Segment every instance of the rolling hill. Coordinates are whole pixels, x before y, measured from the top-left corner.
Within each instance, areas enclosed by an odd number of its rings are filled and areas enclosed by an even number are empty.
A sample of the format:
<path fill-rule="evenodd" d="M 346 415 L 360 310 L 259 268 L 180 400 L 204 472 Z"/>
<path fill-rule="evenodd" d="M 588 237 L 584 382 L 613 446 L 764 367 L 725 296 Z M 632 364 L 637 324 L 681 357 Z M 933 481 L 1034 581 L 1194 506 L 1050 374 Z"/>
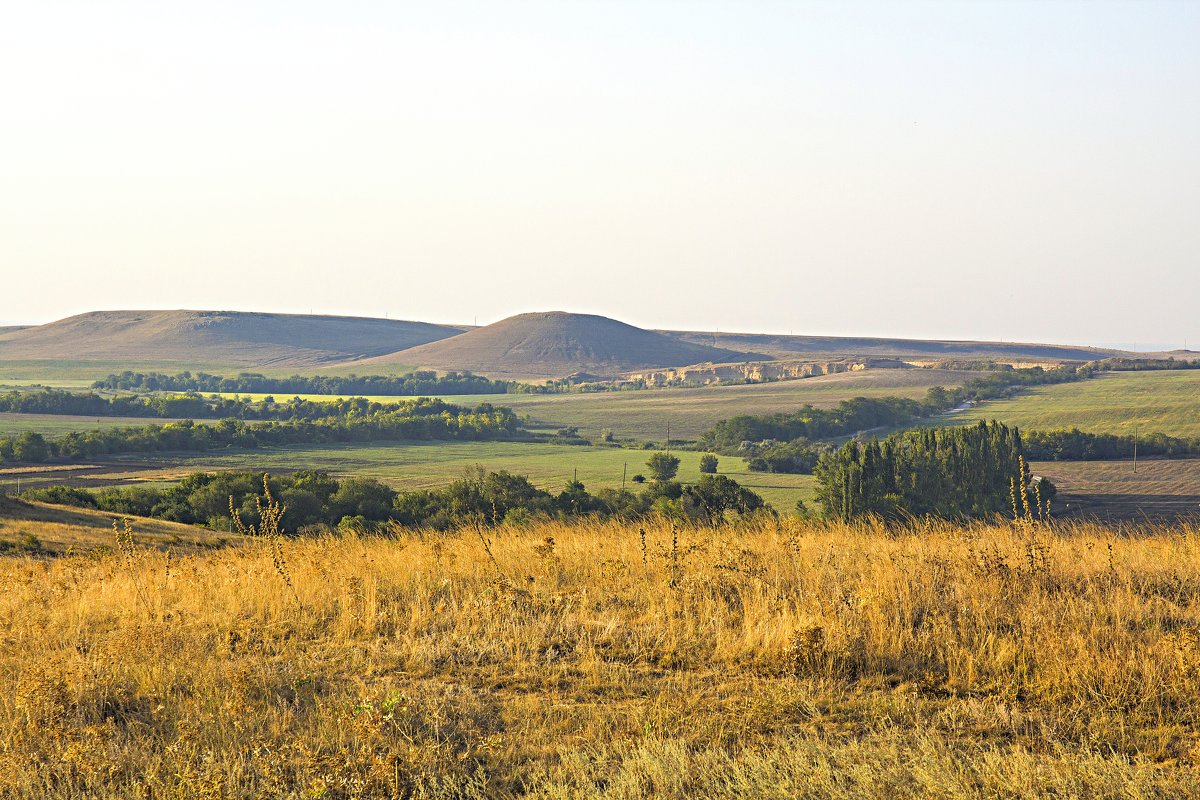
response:
<path fill-rule="evenodd" d="M 364 362 L 368 364 L 400 363 L 445 370 L 466 370 L 490 376 L 531 379 L 564 377 L 579 372 L 612 377 L 624 371 L 651 367 L 681 366 L 704 362 L 728 362 L 763 357 L 687 341 L 642 329 L 602 316 L 561 312 L 538 312 L 517 315 L 455 337 L 423 345 Z"/>
<path fill-rule="evenodd" d="M 460 334 L 463 329 L 426 323 L 369 318 L 240 312 L 176 310 L 172 311 L 101 311 L 82 314 L 44 325 L 0 333 L 0 360 L 30 360 L 45 359 L 78 361 L 175 362 L 194 364 L 221 364 L 237 367 L 298 367 L 340 362 L 386 354 Z"/>
<path fill-rule="evenodd" d="M 77 508 L 19 500 L 0 493 L 0 554 L 42 556 L 113 549 L 115 544 L 112 526 L 117 515 L 93 509 Z M 246 540 L 238 534 L 213 531 L 197 526 L 122 514 L 133 526 L 135 545 L 140 548 L 170 549 L 178 554 L 199 552 L 221 546 L 242 543 Z"/>
<path fill-rule="evenodd" d="M 977 358 L 1041 361 L 1087 361 L 1122 355 L 1121 351 L 1090 347 L 1061 345 L 973 341 L 892 339 L 860 337 L 835 337 L 741 333 L 707 333 L 684 331 L 657 331 L 664 335 L 685 342 L 741 350 L 750 350 L 784 358 L 810 357 L 815 358 L 880 356 L 936 359 Z"/>

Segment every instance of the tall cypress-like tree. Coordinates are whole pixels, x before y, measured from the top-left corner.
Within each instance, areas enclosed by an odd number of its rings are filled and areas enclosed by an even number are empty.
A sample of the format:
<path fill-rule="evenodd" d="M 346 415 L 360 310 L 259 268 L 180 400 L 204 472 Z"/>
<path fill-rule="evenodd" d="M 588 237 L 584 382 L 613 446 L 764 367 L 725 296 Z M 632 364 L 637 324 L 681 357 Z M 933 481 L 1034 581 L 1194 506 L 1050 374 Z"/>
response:
<path fill-rule="evenodd" d="M 981 517 L 1008 509 L 1010 481 L 1020 473 L 1021 441 L 1018 430 L 993 421 L 962 428 L 912 430 L 891 436 L 882 441 L 851 442 L 822 458 L 816 469 L 818 482 L 817 497 L 829 516 L 847 520 L 872 513 L 888 517 L 904 514 L 937 516 L 947 518 Z"/>

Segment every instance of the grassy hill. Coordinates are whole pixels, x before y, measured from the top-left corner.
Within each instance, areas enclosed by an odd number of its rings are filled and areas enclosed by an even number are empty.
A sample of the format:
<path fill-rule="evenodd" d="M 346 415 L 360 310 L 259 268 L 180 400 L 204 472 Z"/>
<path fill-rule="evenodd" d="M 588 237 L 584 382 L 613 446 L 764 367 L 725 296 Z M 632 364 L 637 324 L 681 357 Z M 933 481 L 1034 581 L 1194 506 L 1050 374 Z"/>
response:
<path fill-rule="evenodd" d="M 466 370 L 491 376 L 532 379 L 557 378 L 581 372 L 611 377 L 624 371 L 650 367 L 684 366 L 697 363 L 745 360 L 747 354 L 687 341 L 645 330 L 602 316 L 561 312 L 538 312 L 518 315 L 455 337 L 416 347 L 364 363 L 363 370 L 368 371 L 368 364 L 398 362 L 443 370 Z"/>
<path fill-rule="evenodd" d="M 111 311 L 91 312 L 44 325 L 0 334 L 0 361 L 123 362 L 129 367 L 146 362 L 172 362 L 197 365 L 221 364 L 244 368 L 309 366 L 382 355 L 460 334 L 463 329 L 426 323 L 367 318 L 239 312 L 173 310 L 169 311 Z"/>

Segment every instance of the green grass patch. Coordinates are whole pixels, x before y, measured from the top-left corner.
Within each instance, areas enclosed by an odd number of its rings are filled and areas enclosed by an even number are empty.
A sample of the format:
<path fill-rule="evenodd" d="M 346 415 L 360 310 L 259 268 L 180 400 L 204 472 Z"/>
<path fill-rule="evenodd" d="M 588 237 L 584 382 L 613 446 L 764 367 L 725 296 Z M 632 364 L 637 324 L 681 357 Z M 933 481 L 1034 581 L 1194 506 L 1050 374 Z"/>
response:
<path fill-rule="evenodd" d="M 955 424 L 987 419 L 997 419 L 1007 424 L 1030 430 L 1079 429 L 1086 432 L 1133 435 L 1135 424 L 1142 433 L 1156 432 L 1183 437 L 1200 436 L 1200 370 L 1110 373 L 1082 382 L 1032 388 L 1015 398 L 986 402 L 962 413 L 940 417 L 937 424 Z"/>
<path fill-rule="evenodd" d="M 0 417 L 0 436 L 7 434 L 31 431 L 47 435 L 56 435 L 79 431 L 118 427 L 138 427 L 167 424 L 178 420 L 150 417 L 104 417 L 16 413 L 1 412 Z M 212 421 L 198 420 L 198 424 Z"/>

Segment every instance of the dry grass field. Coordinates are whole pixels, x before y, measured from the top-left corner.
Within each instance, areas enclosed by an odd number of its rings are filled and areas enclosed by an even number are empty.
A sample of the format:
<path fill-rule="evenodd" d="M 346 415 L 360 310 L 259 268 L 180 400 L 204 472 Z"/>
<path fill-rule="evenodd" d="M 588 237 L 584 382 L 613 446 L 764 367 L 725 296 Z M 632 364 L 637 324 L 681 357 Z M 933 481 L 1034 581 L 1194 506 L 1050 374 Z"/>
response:
<path fill-rule="evenodd" d="M 1200 530 L 1177 526 L 1124 536 L 1094 525 L 1041 530 L 1001 526 L 885 531 L 867 527 L 819 527 L 789 521 L 707 530 L 674 530 L 665 525 L 580 524 L 377 538 L 308 539 L 173 556 L 136 544 L 80 558 L 0 558 L 0 796 L 16 798 L 692 798 L 1194 797 L 1200 794 Z"/>
<path fill-rule="evenodd" d="M 113 515 L 93 510 L 25 502 L 15 503 L 0 494 L 0 554 L 42 556 L 100 552 L 113 549 Z M 171 552 L 177 555 L 240 542 L 243 538 L 235 533 L 218 533 L 194 526 L 159 520 L 138 520 L 135 542 L 138 546 Z"/>

